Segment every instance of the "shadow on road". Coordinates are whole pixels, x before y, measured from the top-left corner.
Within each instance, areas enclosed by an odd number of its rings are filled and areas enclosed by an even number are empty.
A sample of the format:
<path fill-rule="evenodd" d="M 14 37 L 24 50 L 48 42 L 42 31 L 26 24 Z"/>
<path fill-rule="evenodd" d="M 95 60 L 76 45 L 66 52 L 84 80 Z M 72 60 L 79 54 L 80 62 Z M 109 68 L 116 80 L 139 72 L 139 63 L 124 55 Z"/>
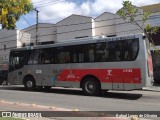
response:
<path fill-rule="evenodd" d="M 104 93 L 106 94 L 102 96 L 108 98 L 124 99 L 131 100 L 136 100 L 141 98 L 142 96 L 142 94 L 130 93 L 123 93 L 123 90 L 122 93 L 118 92 L 118 94 L 116 91 L 112 91 L 110 92 Z"/>
<path fill-rule="evenodd" d="M 142 96 L 142 94 L 130 93 L 122 93 L 124 92 L 123 90 L 121 94 L 119 90 L 119 92 L 114 91 L 110 91 L 103 94 L 103 95 L 97 97 L 107 98 L 123 99 L 132 100 L 136 100 L 141 98 Z M 38 88 L 33 92 L 37 92 L 50 93 L 63 94 L 67 95 L 65 94 L 72 95 L 85 96 L 82 91 L 81 89 L 77 89 L 65 88 L 56 88 L 52 87 L 54 88 L 48 90 L 44 89 L 38 89 Z M 34 91 L 27 91 L 23 88 L 25 87 L 9 86 L 5 86 L 1 87 L 0 85 L 0 90 L 7 90 L 22 91 L 28 92 L 32 92 Z M 98 96 L 89 96 L 92 97 L 96 97 Z"/>

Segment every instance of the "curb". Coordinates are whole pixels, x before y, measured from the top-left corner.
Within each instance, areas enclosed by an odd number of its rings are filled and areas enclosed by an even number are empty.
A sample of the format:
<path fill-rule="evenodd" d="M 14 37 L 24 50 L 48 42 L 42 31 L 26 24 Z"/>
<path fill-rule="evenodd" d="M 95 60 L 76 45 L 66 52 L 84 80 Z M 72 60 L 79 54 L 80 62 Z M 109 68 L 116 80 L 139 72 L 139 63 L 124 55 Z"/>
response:
<path fill-rule="evenodd" d="M 63 108 L 52 106 L 38 105 L 34 103 L 32 104 L 23 103 L 17 102 L 11 102 L 3 100 L 0 100 L 0 104 L 11 105 L 14 107 L 14 106 L 19 107 L 17 106 L 24 107 L 32 108 L 39 109 L 43 109 L 47 111 L 47 110 L 50 111 L 74 111 L 72 112 L 76 111 L 80 111 L 77 109 L 71 109 Z"/>
<path fill-rule="evenodd" d="M 149 91 L 160 92 L 160 87 L 156 89 L 157 88 L 150 88 L 146 87 L 141 90 L 145 91 Z"/>

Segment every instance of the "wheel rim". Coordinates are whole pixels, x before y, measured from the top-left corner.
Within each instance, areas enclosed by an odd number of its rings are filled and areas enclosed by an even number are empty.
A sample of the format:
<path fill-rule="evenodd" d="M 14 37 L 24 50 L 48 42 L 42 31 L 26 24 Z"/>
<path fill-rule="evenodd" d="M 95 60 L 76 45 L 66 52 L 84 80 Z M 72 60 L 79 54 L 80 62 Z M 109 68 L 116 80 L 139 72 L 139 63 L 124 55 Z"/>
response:
<path fill-rule="evenodd" d="M 90 93 L 94 92 L 96 87 L 94 83 L 95 82 L 89 81 L 85 84 L 85 87 L 86 91 Z"/>
<path fill-rule="evenodd" d="M 26 86 L 27 84 L 27 88 L 32 88 L 33 86 L 33 82 L 31 81 L 27 81 Z"/>

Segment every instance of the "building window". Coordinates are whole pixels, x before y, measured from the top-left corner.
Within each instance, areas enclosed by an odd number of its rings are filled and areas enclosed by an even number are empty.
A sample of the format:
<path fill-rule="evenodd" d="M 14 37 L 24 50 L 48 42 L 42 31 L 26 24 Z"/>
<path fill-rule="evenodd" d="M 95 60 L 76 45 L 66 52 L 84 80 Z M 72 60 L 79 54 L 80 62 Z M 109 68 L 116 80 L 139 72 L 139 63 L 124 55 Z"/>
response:
<path fill-rule="evenodd" d="M 6 45 L 4 45 L 4 52 L 6 49 Z"/>

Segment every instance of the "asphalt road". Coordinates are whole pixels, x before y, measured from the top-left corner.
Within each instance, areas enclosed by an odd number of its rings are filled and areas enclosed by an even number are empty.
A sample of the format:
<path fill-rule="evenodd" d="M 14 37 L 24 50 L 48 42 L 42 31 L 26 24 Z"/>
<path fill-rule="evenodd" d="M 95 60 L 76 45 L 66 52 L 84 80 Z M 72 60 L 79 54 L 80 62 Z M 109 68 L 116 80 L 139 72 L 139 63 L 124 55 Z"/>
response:
<path fill-rule="evenodd" d="M 32 91 L 25 91 L 23 87 L 24 86 L 0 86 L 0 100 L 4 100 L 12 102 L 19 102 L 31 104 L 35 103 L 36 104 L 41 105 L 54 106 L 64 108 L 73 109 L 77 109 L 87 111 L 160 111 L 160 92 L 136 90 L 137 91 L 110 91 L 104 95 L 99 97 L 93 96 L 87 96 L 83 95 L 82 91 L 78 89 L 58 88 L 53 88 L 50 90 L 46 91 L 42 90 Z"/>

